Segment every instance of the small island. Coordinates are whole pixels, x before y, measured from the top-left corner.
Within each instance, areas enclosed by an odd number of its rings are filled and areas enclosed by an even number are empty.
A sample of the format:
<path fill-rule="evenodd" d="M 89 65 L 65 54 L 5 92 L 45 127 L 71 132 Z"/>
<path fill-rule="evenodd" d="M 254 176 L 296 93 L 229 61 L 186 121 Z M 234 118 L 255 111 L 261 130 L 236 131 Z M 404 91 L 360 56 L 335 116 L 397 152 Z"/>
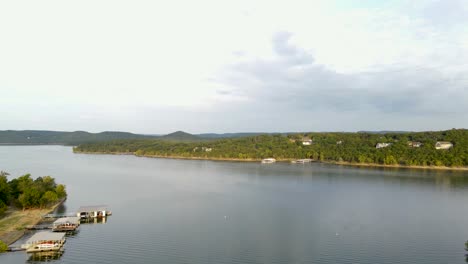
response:
<path fill-rule="evenodd" d="M 8 246 L 20 238 L 24 233 L 26 226 L 31 225 L 35 225 L 41 221 L 42 216 L 52 211 L 66 199 L 67 194 L 65 189 L 65 185 L 56 183 L 54 178 L 49 176 L 39 177 L 34 179 L 28 174 L 9 180 L 8 179 L 9 173 L 2 171 L 0 173 L 0 252 L 6 251 Z"/>
<path fill-rule="evenodd" d="M 72 149 L 76 153 L 113 154 L 129 154 L 147 157 L 216 160 L 249 161 L 260 161 L 266 158 L 273 158 L 279 161 L 291 161 L 303 159 L 309 159 L 313 161 L 350 165 L 421 168 L 442 169 L 455 169 L 464 170 L 468 169 L 468 129 L 453 129 L 448 131 L 412 132 L 362 132 L 350 133 L 342 132 L 266 134 L 234 138 L 204 139 L 193 137 L 187 140 L 139 139 L 115 140 L 82 144 Z"/>

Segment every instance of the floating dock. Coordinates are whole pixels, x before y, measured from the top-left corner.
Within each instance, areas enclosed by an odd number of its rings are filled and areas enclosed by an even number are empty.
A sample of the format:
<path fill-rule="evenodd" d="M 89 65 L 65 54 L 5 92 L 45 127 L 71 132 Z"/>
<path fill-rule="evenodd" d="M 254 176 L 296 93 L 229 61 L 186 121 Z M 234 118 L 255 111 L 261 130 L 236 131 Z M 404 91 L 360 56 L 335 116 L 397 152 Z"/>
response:
<path fill-rule="evenodd" d="M 81 206 L 78 210 L 76 216 L 82 219 L 95 218 L 101 218 L 106 217 L 112 214 L 107 205 L 98 205 L 94 206 Z"/>
<path fill-rule="evenodd" d="M 52 225 L 52 227 L 51 227 L 53 232 L 62 232 L 75 231 L 80 225 L 80 218 L 75 216 L 73 217 L 66 217 L 57 219 Z"/>
<path fill-rule="evenodd" d="M 65 213 L 63 214 L 49 214 L 43 215 L 43 218 L 58 218 L 73 217 L 77 215 L 74 213 Z"/>
<path fill-rule="evenodd" d="M 21 247 L 25 249 L 27 253 L 41 252 L 52 251 L 56 251 L 60 250 L 65 242 L 65 233 L 56 233 L 48 231 L 41 231 L 36 233 L 30 238 Z"/>

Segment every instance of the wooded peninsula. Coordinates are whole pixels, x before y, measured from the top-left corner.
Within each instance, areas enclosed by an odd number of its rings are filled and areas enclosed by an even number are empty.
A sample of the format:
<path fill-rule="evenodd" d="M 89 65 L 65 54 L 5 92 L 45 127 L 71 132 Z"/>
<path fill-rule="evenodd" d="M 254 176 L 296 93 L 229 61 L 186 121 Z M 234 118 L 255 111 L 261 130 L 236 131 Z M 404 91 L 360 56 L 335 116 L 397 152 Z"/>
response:
<path fill-rule="evenodd" d="M 452 130 L 432 132 L 398 132 L 380 133 L 364 132 L 350 133 L 342 132 L 271 134 L 267 134 L 236 138 L 229 138 L 198 141 L 173 141 L 154 139 L 140 139 L 118 140 L 81 144 L 73 149 L 75 153 L 90 153 L 133 154 L 139 156 L 177 158 L 185 158 L 223 160 L 255 161 L 267 158 L 272 158 L 285 161 L 305 158 L 323 162 L 418 167 L 435 167 L 468 168 L 468 129 L 452 129 Z"/>
<path fill-rule="evenodd" d="M 67 195 L 64 184 L 57 184 L 54 178 L 49 176 L 40 177 L 32 179 L 30 173 L 11 180 L 7 178 L 9 174 L 0 170 L 0 252 L 5 251 L 7 245 L 12 243 L 23 235 L 24 229 L 27 225 L 32 225 L 36 224 L 41 220 L 43 215 L 51 211 L 66 198 Z"/>

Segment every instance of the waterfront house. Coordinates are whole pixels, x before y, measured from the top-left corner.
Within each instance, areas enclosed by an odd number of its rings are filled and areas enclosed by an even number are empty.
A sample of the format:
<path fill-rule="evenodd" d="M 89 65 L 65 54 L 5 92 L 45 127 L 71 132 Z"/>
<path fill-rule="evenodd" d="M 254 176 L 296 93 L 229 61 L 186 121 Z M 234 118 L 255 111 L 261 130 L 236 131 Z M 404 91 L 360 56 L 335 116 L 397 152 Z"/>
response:
<path fill-rule="evenodd" d="M 342 142 L 344 141 L 340 140 L 335 143 L 338 145 L 340 145 L 344 143 Z"/>
<path fill-rule="evenodd" d="M 454 145 L 450 142 L 446 141 L 438 141 L 437 143 L 436 141 L 435 148 L 439 150 L 439 149 L 448 150 L 446 149 L 451 149 L 453 146 Z"/>
<path fill-rule="evenodd" d="M 377 143 L 375 147 L 376 147 L 376 149 L 384 148 L 389 146 L 393 143 Z"/>
<path fill-rule="evenodd" d="M 423 143 L 415 141 L 408 141 L 407 143 L 409 147 L 418 148 L 422 146 L 423 144 Z"/>
<path fill-rule="evenodd" d="M 303 137 L 302 140 L 302 145 L 312 145 L 313 142 L 312 139 L 311 139 L 308 137 Z"/>

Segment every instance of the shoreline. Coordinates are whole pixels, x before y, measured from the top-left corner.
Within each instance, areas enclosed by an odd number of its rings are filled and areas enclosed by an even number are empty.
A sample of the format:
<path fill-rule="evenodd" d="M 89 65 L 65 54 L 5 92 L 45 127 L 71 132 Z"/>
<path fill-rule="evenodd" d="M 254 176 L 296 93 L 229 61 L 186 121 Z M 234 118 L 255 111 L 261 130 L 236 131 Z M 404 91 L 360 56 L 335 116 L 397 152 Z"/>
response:
<path fill-rule="evenodd" d="M 369 168 L 374 167 L 387 168 L 391 168 L 431 170 L 461 171 L 468 171 L 468 167 L 456 167 L 434 166 L 424 166 L 416 165 L 412 166 L 406 165 L 390 165 L 371 163 L 354 163 L 350 162 L 328 161 L 323 161 L 313 160 L 312 163 L 317 163 L 348 166 L 359 167 L 365 167 Z M 77 151 L 73 150 L 73 153 L 78 154 L 92 154 L 107 155 L 132 155 L 138 157 L 157 158 L 172 159 L 195 160 L 225 161 L 238 162 L 259 162 L 263 159 L 249 159 L 227 158 L 196 157 L 171 156 L 153 155 L 138 155 L 133 152 L 93 152 Z M 290 162 L 297 159 L 277 159 L 277 162 Z"/>
<path fill-rule="evenodd" d="M 9 209 L 1 219 L 0 217 L 0 240 L 9 246 L 16 242 L 26 234 L 26 230 L 25 227 L 29 225 L 37 225 L 43 221 L 42 215 L 53 212 L 56 208 L 65 202 L 66 198 L 61 200 L 57 203 L 52 206 L 46 208 L 40 209 L 28 209 L 24 210 L 15 208 L 13 209 Z"/>

